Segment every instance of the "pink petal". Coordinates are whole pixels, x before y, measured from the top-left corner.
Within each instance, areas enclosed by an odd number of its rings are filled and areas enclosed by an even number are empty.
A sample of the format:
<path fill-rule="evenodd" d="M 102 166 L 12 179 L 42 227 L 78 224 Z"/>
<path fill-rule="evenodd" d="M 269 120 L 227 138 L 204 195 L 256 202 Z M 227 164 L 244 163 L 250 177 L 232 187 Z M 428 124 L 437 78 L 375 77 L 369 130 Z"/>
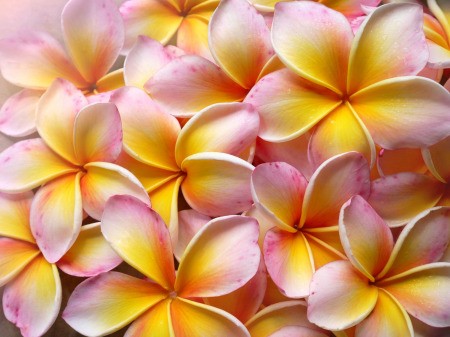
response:
<path fill-rule="evenodd" d="M 278 330 L 269 336 L 272 337 L 325 337 L 329 335 L 317 331 L 311 330 L 307 328 L 300 326 L 286 326 Z"/>

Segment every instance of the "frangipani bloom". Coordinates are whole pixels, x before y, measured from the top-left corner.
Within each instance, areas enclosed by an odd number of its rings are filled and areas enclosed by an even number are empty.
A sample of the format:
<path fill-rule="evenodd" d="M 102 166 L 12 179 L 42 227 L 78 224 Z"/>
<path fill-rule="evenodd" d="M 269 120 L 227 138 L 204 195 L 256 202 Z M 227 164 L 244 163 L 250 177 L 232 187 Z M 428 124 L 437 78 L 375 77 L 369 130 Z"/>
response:
<path fill-rule="evenodd" d="M 239 216 L 230 216 L 214 219 L 204 226 L 195 236 L 188 246 L 182 257 L 176 275 L 173 260 L 173 253 L 168 229 L 158 214 L 136 198 L 128 196 L 114 196 L 107 203 L 102 220 L 102 231 L 117 253 L 128 263 L 145 275 L 149 279 L 139 279 L 116 272 L 109 272 L 85 281 L 77 287 L 70 298 L 63 315 L 64 319 L 76 330 L 87 336 L 99 336 L 114 332 L 133 321 L 126 334 L 127 337 L 153 336 L 164 337 L 201 337 L 213 334 L 218 337 L 250 337 L 243 324 L 229 314 L 219 309 L 191 300 L 200 297 L 220 296 L 237 289 L 247 283 L 256 272 L 260 261 L 260 251 L 257 243 L 259 231 L 257 222 L 254 218 Z"/>
<path fill-rule="evenodd" d="M 311 293 L 308 300 L 308 317 L 310 321 L 322 327 L 335 330 L 341 330 L 356 325 L 355 337 L 414 336 L 409 314 L 429 325 L 436 327 L 445 327 L 450 325 L 450 262 L 438 262 L 447 248 L 449 237 L 450 209 L 443 207 L 431 209 L 418 216 L 404 228 L 395 244 L 390 229 L 362 197 L 356 195 L 344 205 L 340 213 L 339 231 L 342 243 L 349 261 L 335 261 L 324 266 L 315 273 L 311 282 Z"/>
<path fill-rule="evenodd" d="M 369 167 L 367 162 L 359 153 L 351 152 L 331 158 L 323 163 L 312 176 L 309 182 L 294 168 L 285 163 L 268 163 L 257 166 L 252 175 L 252 191 L 256 206 L 271 220 L 273 228 L 266 233 L 263 246 L 264 258 L 268 272 L 275 283 L 286 296 L 293 298 L 305 297 L 309 295 L 309 284 L 315 269 L 328 262 L 339 259 L 346 259 L 339 241 L 338 228 L 338 217 L 340 208 L 344 202 L 354 195 L 359 194 L 367 198 L 370 191 Z"/>
<path fill-rule="evenodd" d="M 427 0 L 429 8 L 436 18 L 436 19 L 428 15 L 425 15 L 424 20 L 424 30 L 427 38 L 427 42 L 430 54 L 430 57 L 428 61 L 429 66 L 433 68 L 450 68 L 450 3 L 446 0 Z"/>
<path fill-rule="evenodd" d="M 18 326 L 24 337 L 37 337 L 42 335 L 48 330 L 55 320 L 59 312 L 61 303 L 61 284 L 59 275 L 56 265 L 48 262 L 42 254 L 30 230 L 29 219 L 33 193 L 28 192 L 13 195 L 0 193 L 0 287 L 6 285 L 3 294 L 3 308 L 6 318 Z M 97 223 L 85 227 L 81 238 L 72 249 L 70 254 L 66 255 L 64 265 L 57 264 L 66 271 L 83 276 L 92 276 L 109 270 L 117 266 L 122 261 L 109 246 L 102 236 Z M 95 246 L 88 247 L 95 241 Z"/>
<path fill-rule="evenodd" d="M 280 62 L 275 58 L 270 39 L 270 31 L 265 22 L 263 16 L 245 0 L 225 0 L 220 3 L 211 20 L 209 27 L 209 44 L 212 54 L 217 65 L 200 56 L 192 55 L 186 55 L 175 59 L 160 70 L 145 84 L 145 88 L 152 98 L 162 107 L 164 111 L 179 117 L 189 117 L 201 110 L 216 103 L 242 101 L 255 83 L 264 75 L 280 67 Z"/>
<path fill-rule="evenodd" d="M 450 134 L 450 95 L 442 86 L 427 78 L 408 76 L 417 74 L 427 63 L 428 53 L 422 26 L 422 7 L 414 4 L 390 4 L 381 6 L 371 13 L 354 36 L 347 20 L 343 15 L 317 3 L 306 1 L 277 3 L 275 11 L 272 32 L 273 45 L 278 56 L 290 69 L 279 70 L 264 77 L 254 86 L 245 101 L 253 104 L 260 114 L 261 122 L 259 136 L 268 141 L 278 142 L 293 139 L 309 130 L 313 132 L 309 145 L 309 156 L 316 166 L 335 154 L 353 150 L 360 152 L 373 164 L 375 157 L 375 143 L 386 149 L 410 147 L 417 148 L 430 146 Z"/>
<path fill-rule="evenodd" d="M 148 195 L 138 180 L 129 171 L 113 163 L 118 157 L 122 149 L 122 128 L 119 113 L 113 103 L 95 103 L 89 105 L 83 94 L 67 81 L 58 78 L 42 97 L 37 108 L 37 129 L 41 137 L 17 142 L 0 154 L 0 191 L 11 193 L 27 191 L 43 185 L 37 192 L 31 207 L 31 229 L 39 247 L 48 261 L 55 262 L 61 258 L 75 241 L 80 230 L 84 211 L 94 219 L 100 219 L 105 202 L 110 196 L 121 193 L 134 195 L 149 203 Z"/>
<path fill-rule="evenodd" d="M 240 103 L 218 104 L 204 110 L 189 120 L 182 129 L 176 118 L 161 111 L 145 92 L 136 88 L 128 87 L 115 92 L 111 99 L 117 106 L 122 118 L 124 134 L 123 144 L 125 152 L 120 159 L 120 164 L 127 168 L 139 178 L 150 195 L 152 206 L 162 217 L 170 229 L 173 241 L 177 238 L 177 228 L 178 196 L 180 188 L 187 203 L 195 210 L 209 216 L 217 216 L 240 213 L 252 206 L 250 186 L 250 177 L 254 167 L 245 160 L 237 156 L 249 157 L 249 149 L 255 141 L 259 124 L 259 116 L 250 104 Z"/>
<path fill-rule="evenodd" d="M 61 19 L 63 35 L 68 54 L 58 41 L 49 34 L 42 32 L 27 32 L 15 37 L 7 38 L 0 41 L 0 69 L 4 78 L 15 85 L 25 88 L 7 100 L 0 111 L 0 131 L 10 136 L 22 136 L 30 134 L 36 131 L 36 119 L 35 114 L 37 102 L 42 94 L 56 78 L 63 78 L 71 82 L 86 95 L 112 90 L 123 84 L 121 71 L 106 74 L 118 56 L 124 42 L 123 22 L 117 7 L 113 0 L 70 0 L 64 8 Z"/>

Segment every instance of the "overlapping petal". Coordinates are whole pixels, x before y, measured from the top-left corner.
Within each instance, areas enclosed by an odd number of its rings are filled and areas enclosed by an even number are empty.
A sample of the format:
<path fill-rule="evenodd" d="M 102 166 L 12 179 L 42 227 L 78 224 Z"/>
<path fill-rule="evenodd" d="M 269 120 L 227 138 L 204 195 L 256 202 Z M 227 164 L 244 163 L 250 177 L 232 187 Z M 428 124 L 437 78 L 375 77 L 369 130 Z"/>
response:
<path fill-rule="evenodd" d="M 189 15 L 186 16 L 181 23 L 177 33 L 177 46 L 189 54 L 196 54 L 212 61 L 213 60 L 208 43 L 208 34 L 209 18 L 217 5 L 217 1 L 206 1 L 202 7 L 210 6 L 210 10 L 206 9 L 209 15 L 205 16 L 194 12 L 194 9 L 190 11 Z"/>
<path fill-rule="evenodd" d="M 31 233 L 29 225 L 29 218 L 30 208 L 33 197 L 33 192 L 25 192 L 27 193 L 12 194 L 0 193 L 0 213 L 2 220 L 0 223 L 0 236 L 26 241 L 31 243 L 35 243 L 35 240 Z"/>
<path fill-rule="evenodd" d="M 183 254 L 189 243 L 198 231 L 206 224 L 211 220 L 211 218 L 194 210 L 190 209 L 191 210 L 183 210 L 178 213 L 179 227 L 177 244 L 175 247 L 174 254 L 179 262 Z"/>
<path fill-rule="evenodd" d="M 439 142 L 422 151 L 423 156 L 428 168 L 432 172 L 435 177 L 444 182 L 450 182 L 450 155 L 448 150 L 450 147 L 450 137 L 446 137 L 446 138 Z"/>
<path fill-rule="evenodd" d="M 301 326 L 286 326 L 278 330 L 269 336 L 272 337 L 325 337 L 328 335 L 327 334 L 309 329 Z"/>
<path fill-rule="evenodd" d="M 143 336 L 152 337 L 173 337 L 172 327 L 171 320 L 170 311 L 171 299 L 167 299 L 158 303 L 142 315 L 130 325 L 125 334 L 124 337 L 139 337 Z"/>

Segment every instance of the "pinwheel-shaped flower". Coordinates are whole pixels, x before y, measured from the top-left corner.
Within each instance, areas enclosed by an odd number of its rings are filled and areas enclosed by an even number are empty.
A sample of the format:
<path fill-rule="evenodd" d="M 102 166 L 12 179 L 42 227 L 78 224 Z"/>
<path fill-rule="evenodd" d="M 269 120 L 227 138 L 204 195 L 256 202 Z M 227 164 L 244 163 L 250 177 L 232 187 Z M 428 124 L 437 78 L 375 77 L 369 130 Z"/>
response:
<path fill-rule="evenodd" d="M 445 0 L 428 0 L 428 5 L 431 11 L 437 19 L 425 14 L 424 29 L 427 38 L 427 42 L 430 54 L 430 57 L 428 62 L 430 67 L 435 68 L 450 68 L 450 3 Z"/>
<path fill-rule="evenodd" d="M 31 207 L 31 229 L 38 245 L 48 261 L 55 262 L 59 260 L 74 242 L 80 230 L 83 217 L 83 210 L 94 219 L 100 219 L 105 202 L 110 196 L 121 193 L 134 195 L 149 203 L 148 195 L 138 180 L 128 171 L 113 163 L 120 154 L 122 147 L 122 128 L 119 113 L 113 103 L 96 103 L 88 105 L 85 96 L 66 80 L 57 79 L 40 100 L 37 113 L 37 128 L 41 137 L 17 142 L 0 154 L 0 191 L 11 193 L 28 191 L 44 184 L 37 192 Z"/>
<path fill-rule="evenodd" d="M 444 207 L 431 209 L 418 216 L 404 228 L 395 244 L 390 229 L 362 197 L 356 195 L 343 206 L 340 216 L 339 231 L 342 243 L 349 261 L 335 261 L 324 266 L 315 273 L 312 279 L 308 304 L 308 317 L 311 322 L 328 329 L 341 330 L 357 324 L 355 332 L 355 337 L 376 336 L 414 336 L 408 313 L 427 324 L 436 327 L 450 326 L 450 263 L 439 261 L 446 249 L 449 239 L 449 230 L 450 210 Z"/>
<path fill-rule="evenodd" d="M 309 156 L 316 166 L 333 155 L 348 151 L 358 151 L 374 164 L 375 157 L 375 143 L 386 149 L 411 147 L 415 148 L 428 147 L 450 134 L 450 115 L 448 111 L 450 95 L 442 86 L 426 78 L 410 76 L 415 75 L 427 64 L 428 53 L 422 26 L 422 7 L 414 4 L 390 4 L 381 6 L 371 13 L 354 36 L 347 20 L 343 15 L 315 2 L 297 1 L 277 3 L 275 10 L 272 33 L 274 49 L 281 60 L 289 68 L 272 73 L 261 79 L 250 92 L 245 101 L 253 104 L 261 116 L 260 137 L 268 141 L 278 142 L 295 138 L 311 129 L 313 133 L 309 145 Z"/>
<path fill-rule="evenodd" d="M 351 152 L 330 159 L 321 165 L 308 182 L 296 169 L 285 163 L 268 163 L 257 166 L 252 175 L 252 191 L 256 205 L 274 227 L 265 234 L 263 249 L 265 262 L 269 273 L 275 283 L 286 296 L 293 298 L 305 297 L 309 295 L 309 286 L 312 275 L 317 268 L 328 262 L 339 259 L 346 259 L 339 241 L 337 225 L 339 210 L 344 202 L 354 195 L 359 194 L 367 198 L 370 190 L 369 166 L 367 162 L 359 153 Z"/>
<path fill-rule="evenodd" d="M 126 333 L 126 337 L 134 337 L 151 335 L 161 337 L 199 337 L 209 335 L 228 337 L 250 336 L 244 326 L 234 317 L 219 309 L 191 300 L 197 298 L 223 295 L 243 286 L 257 271 L 260 259 L 260 252 L 257 242 L 259 231 L 257 222 L 254 218 L 239 216 L 228 216 L 212 220 L 200 230 L 189 244 L 181 259 L 176 276 L 169 231 L 158 214 L 136 198 L 128 196 L 114 196 L 107 202 L 102 220 L 102 231 L 117 253 L 128 263 L 145 275 L 149 279 L 139 279 L 116 272 L 109 272 L 85 281 L 78 286 L 73 293 L 63 314 L 64 319 L 76 330 L 88 336 L 98 336 L 107 334 L 117 330 L 135 320 Z"/>
<path fill-rule="evenodd" d="M 10 82 L 20 87 L 26 88 L 11 97 L 3 106 L 0 111 L 0 131 L 12 136 L 23 136 L 33 133 L 36 129 L 36 105 L 40 97 L 56 78 L 63 78 L 71 82 L 86 95 L 111 90 L 123 84 L 121 71 L 111 73 L 106 75 L 118 56 L 124 41 L 123 23 L 118 8 L 112 0 L 70 0 L 64 8 L 61 19 L 63 35 L 70 57 L 58 41 L 47 33 L 31 31 L 18 36 L 0 40 L 0 69 L 4 78 Z"/>

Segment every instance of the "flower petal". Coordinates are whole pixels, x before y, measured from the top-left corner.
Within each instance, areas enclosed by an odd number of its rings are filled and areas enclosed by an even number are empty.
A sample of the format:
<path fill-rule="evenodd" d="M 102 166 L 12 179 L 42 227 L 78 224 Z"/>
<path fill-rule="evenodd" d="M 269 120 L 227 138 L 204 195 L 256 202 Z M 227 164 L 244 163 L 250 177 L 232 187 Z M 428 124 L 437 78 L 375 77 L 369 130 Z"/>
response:
<path fill-rule="evenodd" d="M 0 238 L 0 286 L 4 285 L 10 281 L 20 273 L 34 258 L 40 254 L 40 252 L 36 245 L 24 241 L 7 238 Z"/>
<path fill-rule="evenodd" d="M 427 40 L 427 44 L 430 55 L 429 59 L 428 60 L 428 66 L 434 69 L 442 69 L 449 68 L 450 66 L 450 50 L 439 45 L 431 41 Z"/>
<path fill-rule="evenodd" d="M 211 218 L 194 210 L 190 209 L 188 210 L 183 210 L 178 213 L 179 227 L 178 237 L 177 244 L 174 250 L 174 254 L 179 262 L 189 243 L 198 231 L 206 224 L 211 220 Z"/>
<path fill-rule="evenodd" d="M 382 147 L 388 149 L 411 147 L 415 148 L 426 147 L 438 142 L 450 133 L 450 116 L 447 111 L 450 104 L 450 93 L 437 83 L 431 80 L 421 77 L 401 77 L 379 82 L 358 92 L 350 98 L 351 105 L 366 126 L 376 143 Z M 432 133 L 428 132 L 432 128 Z"/>
<path fill-rule="evenodd" d="M 423 30 L 423 11 L 421 6 L 406 4 L 389 4 L 378 8 L 370 14 L 368 18 L 357 31 L 350 54 L 347 88 L 347 92 L 351 94 L 374 83 L 394 77 L 411 75 L 415 75 L 426 66 L 429 54 Z"/>
<path fill-rule="evenodd" d="M 200 337 L 209 335 L 213 331 L 216 337 L 251 337 L 243 324 L 234 317 L 226 312 L 216 308 L 182 298 L 177 297 L 171 304 L 171 313 L 173 330 L 176 337 Z"/>
<path fill-rule="evenodd" d="M 101 273 L 109 271 L 119 265 L 123 260 L 118 256 L 105 239 L 101 232 L 100 223 L 94 223 L 92 224 L 82 226 L 76 241 L 65 255 L 58 261 L 57 266 L 66 273 L 72 275 L 80 277 L 86 277 L 95 276 Z"/>
<path fill-rule="evenodd" d="M 234 82 L 217 66 L 213 63 L 199 56 L 193 55 L 185 55 L 173 60 L 159 71 L 145 84 L 145 88 L 156 102 L 167 112 L 178 117 L 189 117 L 212 104 L 219 103 L 241 101 L 245 96 L 247 91 Z"/>
<path fill-rule="evenodd" d="M 272 32 L 272 38 L 275 51 L 281 60 L 290 68 L 302 77 L 324 87 L 341 94 L 345 91 L 345 83 L 347 75 L 348 58 L 353 37 L 351 26 L 345 17 L 340 13 L 330 9 L 323 5 L 312 2 L 291 2 L 276 4 L 275 9 Z"/>
<path fill-rule="evenodd" d="M 177 37 L 177 46 L 189 54 L 194 54 L 199 55 L 211 61 L 213 61 L 208 43 L 208 30 L 209 20 L 202 15 L 198 15 L 191 10 L 189 15 L 184 18 L 178 30 Z M 217 5 L 216 1 L 209 2 L 205 1 L 202 7 L 206 6 L 210 7 L 207 17 L 211 15 Z"/>
<path fill-rule="evenodd" d="M 304 176 L 293 167 L 288 164 L 281 162 L 265 163 L 257 166 L 253 172 L 251 180 L 252 192 L 254 202 L 264 210 L 279 219 L 284 225 L 293 227 L 298 224 L 300 217 L 304 194 L 308 183 Z"/>
<path fill-rule="evenodd" d="M 80 180 L 83 173 L 65 175 L 46 184 L 38 190 L 32 202 L 30 216 L 30 224 L 32 232 L 40 249 L 47 260 L 52 263 L 56 262 L 65 254 L 75 241 L 79 233 L 83 218 L 82 202 L 80 188 Z"/>
<path fill-rule="evenodd" d="M 18 141 L 0 154 L 0 190 L 5 192 L 14 193 L 28 191 L 46 182 L 64 174 L 78 171 L 78 168 L 72 166 L 54 153 L 40 138 Z"/>
<path fill-rule="evenodd" d="M 41 336 L 52 326 L 58 315 L 60 308 L 62 295 L 60 278 L 56 266 L 49 263 L 41 256 L 33 260 L 21 274 L 12 282 L 6 286 L 3 295 L 3 306 L 5 317 L 19 328 L 24 337 L 36 337 Z"/>
<path fill-rule="evenodd" d="M 285 296 L 292 298 L 299 298 L 309 296 L 309 286 L 314 269 L 314 263 L 310 249 L 306 239 L 301 232 L 294 233 L 290 233 L 277 229 L 273 229 L 267 232 L 264 242 L 264 258 L 268 272 L 274 282 Z"/>
<path fill-rule="evenodd" d="M 56 78 L 64 78 L 81 87 L 87 84 L 69 59 L 60 43 L 50 35 L 46 33 L 29 31 L 29 32 L 10 38 L 0 40 L 0 54 L 1 58 L 0 67 L 2 75 L 8 81 L 18 86 L 33 89 L 39 89 L 43 90 L 47 89 Z"/>
<path fill-rule="evenodd" d="M 250 179 L 254 167 L 247 162 L 239 158 L 225 153 L 204 152 L 190 156 L 182 162 L 182 170 L 187 174 L 181 186 L 183 195 L 190 206 L 201 213 L 211 216 L 218 216 L 238 213 L 246 210 L 250 208 L 253 202 L 250 187 Z"/>
<path fill-rule="evenodd" d="M 224 103 L 220 104 L 216 104 L 203 110 L 191 118 L 185 125 L 180 133 L 176 143 L 175 153 L 177 162 L 180 165 L 184 159 L 193 154 L 203 152 L 222 152 L 237 156 L 248 147 L 253 144 L 258 133 L 259 123 L 259 116 L 251 104 L 245 103 Z"/>
<path fill-rule="evenodd" d="M 310 160 L 315 167 L 318 166 L 326 160 L 336 155 L 350 151 L 356 151 L 361 153 L 372 166 L 375 161 L 376 150 L 372 138 L 364 125 L 352 109 L 349 104 L 342 104 L 336 109 L 321 120 L 311 135 L 308 152 Z"/>
<path fill-rule="evenodd" d="M 33 197 L 33 193 L 31 192 L 16 194 L 8 194 L 0 192 L 0 216 L 2 220 L 0 222 L 0 236 L 26 241 L 31 243 L 35 243 L 35 240 L 30 230 L 29 219 L 30 208 Z"/>
<path fill-rule="evenodd" d="M 423 149 L 422 152 L 426 165 L 436 178 L 444 182 L 450 182 L 450 155 L 448 150 L 450 147 L 450 137 L 446 137 L 446 138 L 436 144 L 431 146 L 427 149 Z"/>
<path fill-rule="evenodd" d="M 397 227 L 405 224 L 419 213 L 436 205 L 436 204 L 444 193 L 445 185 L 434 179 L 428 176 L 411 172 L 404 172 L 379 178 L 371 183 L 371 192 L 368 201 L 370 204 L 390 227 Z"/>
<path fill-rule="evenodd" d="M 291 140 L 303 134 L 320 121 L 325 116 L 341 103 L 337 96 L 332 93 L 328 90 L 312 84 L 302 79 L 286 69 L 283 69 L 269 74 L 264 77 L 254 86 L 245 99 L 245 102 L 252 103 L 260 115 L 261 121 L 259 135 L 263 140 L 276 142 Z"/>
<path fill-rule="evenodd" d="M 181 259 L 177 274 L 175 289 L 180 297 L 207 297 L 224 295 L 241 287 L 249 281 L 257 272 L 260 260 L 260 250 L 258 245 L 259 227 L 257 222 L 254 218 L 230 215 L 230 216 L 213 219 L 197 233 L 187 247 Z"/>
<path fill-rule="evenodd" d="M 327 334 L 316 331 L 300 326 L 286 326 L 278 330 L 269 336 L 270 337 L 325 337 L 329 336 Z"/>
<path fill-rule="evenodd" d="M 117 159 L 122 149 L 122 125 L 118 110 L 113 103 L 94 103 L 86 107 L 79 112 L 76 117 L 74 127 L 74 148 L 76 157 L 80 163 L 85 163 L 98 161 L 113 162 Z"/>
<path fill-rule="evenodd" d="M 20 137 L 29 135 L 36 131 L 36 106 L 43 92 L 38 90 L 24 89 L 7 99 L 0 109 L 0 132 L 13 137 Z"/>
<path fill-rule="evenodd" d="M 421 266 L 411 269 L 404 273 L 383 281 L 378 285 L 395 297 L 406 310 L 408 313 L 427 324 L 436 327 L 445 327 L 450 325 L 450 321 L 448 313 L 450 312 L 450 263 L 439 262 Z"/>
<path fill-rule="evenodd" d="M 142 201 L 150 204 L 148 195 L 139 181 L 127 170 L 115 164 L 99 162 L 93 162 L 84 166 L 86 172 L 81 181 L 81 190 L 83 201 L 83 208 L 89 215 L 95 219 L 100 220 L 105 204 L 109 197 L 118 194 L 127 194 L 136 197 Z"/>
<path fill-rule="evenodd" d="M 421 149 L 415 149 L 408 149 L 386 150 L 380 151 L 377 157 L 377 169 L 381 176 L 391 175 L 402 172 L 408 172 L 424 173 L 428 170 L 422 157 Z"/>
<path fill-rule="evenodd" d="M 394 244 L 393 236 L 389 228 L 383 220 L 369 204 L 361 196 L 356 195 L 342 206 L 339 222 L 339 231 L 342 244 L 348 258 L 355 267 L 370 280 L 374 281 L 376 276 L 382 271 L 388 260 L 391 254 Z"/>
<path fill-rule="evenodd" d="M 83 94 L 71 83 L 62 79 L 57 79 L 52 84 L 48 90 L 42 96 L 37 107 L 37 129 L 40 135 L 49 147 L 66 160 L 74 164 L 81 164 L 77 160 L 74 150 L 74 126 L 76 117 L 79 111 L 87 105 L 87 101 Z"/>
<path fill-rule="evenodd" d="M 300 222 L 300 226 L 304 226 L 308 228 L 324 227 L 337 225 L 340 209 L 343 204 L 354 195 L 359 194 L 366 199 L 370 191 L 370 175 L 368 163 L 361 154 L 354 152 L 349 152 L 332 158 L 322 164 L 315 172 L 311 178 L 306 190 Z"/>
<path fill-rule="evenodd" d="M 63 9 L 61 22 L 65 41 L 73 61 L 80 72 L 87 82 L 93 84 L 99 79 L 106 74 L 109 69 L 114 63 L 119 54 L 124 42 L 124 31 L 123 22 L 116 4 L 110 0 L 95 0 L 87 2 L 83 0 L 71 0 Z"/>
<path fill-rule="evenodd" d="M 102 217 L 102 232 L 115 251 L 129 264 L 154 281 L 166 289 L 172 289 L 175 281 L 175 274 L 170 236 L 167 228 L 159 215 L 146 204 L 139 200 L 131 196 L 125 195 L 117 195 L 110 198 L 106 204 L 104 213 Z"/>
<path fill-rule="evenodd" d="M 154 305 L 164 299 L 167 295 L 163 289 L 158 285 L 145 280 L 138 279 L 118 272 L 108 272 L 88 279 L 82 282 L 73 292 L 63 313 L 64 320 L 74 329 L 84 335 L 93 336 L 105 335 L 118 330 L 137 318 Z"/>
<path fill-rule="evenodd" d="M 367 278 L 362 275 L 347 261 L 336 261 L 328 264 L 316 271 L 312 279 L 310 289 L 311 293 L 308 300 L 308 319 L 313 323 L 326 329 L 335 330 L 342 330 L 352 326 L 360 322 L 370 314 L 376 304 L 378 296 L 378 288 L 370 285 Z"/>
<path fill-rule="evenodd" d="M 131 87 L 128 87 L 117 90 L 111 98 L 111 102 L 115 103 L 120 113 L 123 125 L 123 140 L 125 151 L 130 155 L 141 162 L 167 170 L 178 171 L 179 169 L 175 159 L 175 144 L 181 128 L 178 121 L 173 116 L 161 111 L 155 103 L 148 96 L 144 91 Z"/>
<path fill-rule="evenodd" d="M 245 88 L 251 88 L 255 83 L 263 67 L 274 54 L 271 44 L 269 27 L 266 24 L 262 15 L 258 13 L 256 9 L 246 1 L 238 0 L 227 0 L 220 3 L 211 19 L 209 29 L 209 40 L 211 51 L 215 59 L 223 70 L 236 82 Z"/>
<path fill-rule="evenodd" d="M 143 314 L 136 320 L 132 323 L 125 333 L 124 337 L 140 337 L 144 336 L 149 337 L 173 337 L 172 327 L 170 313 L 171 299 L 165 299 L 155 305 L 149 310 Z"/>
<path fill-rule="evenodd" d="M 371 313 L 366 319 L 356 326 L 355 335 L 362 337 L 368 337 L 376 335 L 379 336 L 396 336 L 413 337 L 415 336 L 411 321 L 407 313 L 394 297 L 390 294 L 382 289 L 380 289 L 378 295 L 378 299 L 373 311 Z"/>

